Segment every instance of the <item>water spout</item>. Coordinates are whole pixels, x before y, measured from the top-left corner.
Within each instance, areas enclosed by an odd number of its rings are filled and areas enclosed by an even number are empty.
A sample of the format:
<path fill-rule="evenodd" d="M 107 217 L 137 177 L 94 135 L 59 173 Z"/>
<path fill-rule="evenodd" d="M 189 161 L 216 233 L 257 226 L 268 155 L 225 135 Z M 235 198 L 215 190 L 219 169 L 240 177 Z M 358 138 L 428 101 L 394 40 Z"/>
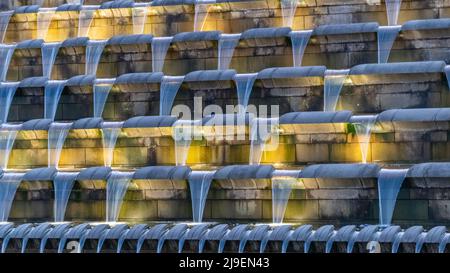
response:
<path fill-rule="evenodd" d="M 78 37 L 89 37 L 89 30 L 96 12 L 98 8 L 98 6 L 83 6 L 79 13 L 78 28 Z"/>
<path fill-rule="evenodd" d="M 109 95 L 109 93 L 113 86 L 115 81 L 115 78 L 111 79 L 99 79 L 95 80 L 93 88 L 93 101 L 94 107 L 93 111 L 94 113 L 94 117 L 99 118 L 101 118 L 103 113 L 106 102 Z"/>
<path fill-rule="evenodd" d="M 106 46 L 107 40 L 90 40 L 87 44 L 86 51 L 86 55 L 85 74 L 87 75 L 91 75 L 96 76 L 96 74 L 99 62 L 105 46 Z"/>
<path fill-rule="evenodd" d="M 0 44 L 0 60 L 2 60 L 2 64 L 0 66 L 0 81 L 4 82 L 6 80 L 9 67 L 16 45 L 10 45 Z"/>
<path fill-rule="evenodd" d="M 7 29 L 9 24 L 10 19 L 13 14 L 13 11 L 7 11 L 3 12 L 0 12 L 0 43 L 4 43 L 5 38 Z"/>
<path fill-rule="evenodd" d="M 142 3 L 143 5 L 138 6 L 136 2 L 135 5 L 132 9 L 132 14 L 133 30 L 133 34 L 143 34 L 148 13 L 148 9 L 149 3 Z"/>
<path fill-rule="evenodd" d="M 281 0 L 281 7 L 283 23 L 283 27 L 292 27 L 296 11 L 298 4 L 298 0 Z"/>
<path fill-rule="evenodd" d="M 70 172 L 58 172 L 53 180 L 53 184 L 55 196 L 54 203 L 54 222 L 63 222 L 69 198 L 75 181 L 78 173 Z"/>
<path fill-rule="evenodd" d="M 255 81 L 258 74 L 256 73 L 252 73 L 250 74 L 239 74 L 235 75 L 234 80 L 236 85 L 238 98 L 239 110 L 242 111 L 241 114 L 246 112 L 246 111 L 251 93 L 253 88 L 253 85 Z"/>
<path fill-rule="evenodd" d="M 119 134 L 120 134 L 123 123 L 124 122 L 104 122 L 101 129 L 102 133 L 103 150 L 104 162 L 104 166 L 111 167 L 112 165 L 114 155 L 114 151 Z"/>
<path fill-rule="evenodd" d="M 250 139 L 251 143 L 250 147 L 249 164 L 252 165 L 259 165 L 261 162 L 263 153 L 269 146 L 268 144 L 269 138 L 271 143 L 278 143 L 277 141 L 272 139 L 274 136 L 278 136 L 278 130 L 279 118 L 254 118 L 251 123 L 250 128 Z"/>
<path fill-rule="evenodd" d="M 385 26 L 383 27 L 379 27 L 378 30 L 377 34 L 378 38 L 378 63 L 387 63 L 394 43 L 399 32 L 400 32 L 401 26 Z"/>
<path fill-rule="evenodd" d="M 162 72 L 163 70 L 165 60 L 167 52 L 170 46 L 172 39 L 172 37 L 154 37 L 152 40 L 151 44 L 152 56 L 152 72 Z"/>
<path fill-rule="evenodd" d="M 402 0 L 385 0 L 386 4 L 387 20 L 388 18 L 388 25 L 391 26 L 397 25 L 398 21 L 399 13 L 401 8 Z"/>
<path fill-rule="evenodd" d="M 42 62 L 43 76 L 49 78 L 50 80 L 52 73 L 52 71 L 57 54 L 61 46 L 61 43 L 44 43 L 41 49 L 42 58 Z"/>
<path fill-rule="evenodd" d="M 377 118 L 376 114 L 375 116 L 354 116 L 352 119 L 352 123 L 355 127 L 356 133 L 360 147 L 361 153 L 362 163 L 367 163 L 368 150 L 371 136 L 371 132 L 374 124 L 375 124 Z"/>
<path fill-rule="evenodd" d="M 171 114 L 172 107 L 174 102 L 174 100 L 182 83 L 184 79 L 184 76 L 164 76 L 161 83 L 160 88 L 160 116 L 169 115 Z"/>
<path fill-rule="evenodd" d="M 21 127 L 21 125 L 3 124 L 2 123 L 0 130 L 0 166 L 2 170 L 6 170 L 8 166 L 9 159 L 17 134 Z"/>
<path fill-rule="evenodd" d="M 107 181 L 106 196 L 107 201 L 106 206 L 106 222 L 117 222 L 119 215 L 121 206 L 129 184 L 132 178 L 133 174 L 132 172 L 123 172 L 113 171 Z"/>
<path fill-rule="evenodd" d="M 10 108 L 14 96 L 19 84 L 18 82 L 4 82 L 0 83 L 0 118 L 2 123 L 6 123 L 8 118 Z"/>
<path fill-rule="evenodd" d="M 71 128 L 72 123 L 59 123 L 53 122 L 50 126 L 48 133 L 48 167 L 53 167 L 58 168 L 59 162 L 60 157 L 65 140 L 69 132 L 70 126 Z"/>
<path fill-rule="evenodd" d="M 293 61 L 294 67 L 300 67 L 302 66 L 302 62 L 305 51 L 313 32 L 312 30 L 306 30 L 304 31 L 292 31 L 290 34 L 291 41 L 292 45 Z"/>
<path fill-rule="evenodd" d="M 16 192 L 19 185 L 22 180 L 24 173 L 5 173 L 0 179 L 0 222 L 4 222 L 8 221 L 9 215 Z"/>
<path fill-rule="evenodd" d="M 197 0 L 195 3 L 194 24 L 194 32 L 203 30 L 206 20 L 207 17 L 212 4 L 213 4 L 217 1 L 214 0 Z"/>
<path fill-rule="evenodd" d="M 379 208 L 379 214 L 380 224 L 385 226 L 391 224 L 392 218 L 396 203 L 398 194 L 408 171 L 408 169 L 398 169 L 394 170 L 382 169 L 379 174 L 378 179 Z"/>
<path fill-rule="evenodd" d="M 290 195 L 293 188 L 297 182 L 297 177 L 284 176 L 274 176 L 272 179 L 272 222 L 276 224 L 282 224 Z"/>
<path fill-rule="evenodd" d="M 326 70 L 325 74 L 324 93 L 324 112 L 331 111 L 335 111 L 340 94 L 342 88 L 348 75 L 350 70 Z"/>
<path fill-rule="evenodd" d="M 205 207 L 207 197 L 212 180 L 215 173 L 214 171 L 193 171 L 189 177 L 189 182 L 191 198 L 192 205 L 193 221 L 194 222 L 198 223 L 202 222 L 203 215 Z"/>
<path fill-rule="evenodd" d="M 56 8 L 40 8 L 37 14 L 37 39 L 41 39 L 45 40 L 47 36 L 49 27 L 53 17 L 56 11 Z"/>
<path fill-rule="evenodd" d="M 233 57 L 233 54 L 236 46 L 238 45 L 241 34 L 221 34 L 220 37 L 218 47 L 218 70 L 225 70 L 229 69 L 229 66 Z"/>
<path fill-rule="evenodd" d="M 54 120 L 55 118 L 58 105 L 61 95 L 67 81 L 63 80 L 64 81 L 58 80 L 59 81 L 54 80 L 56 81 L 47 81 L 46 86 L 45 84 L 44 99 L 44 118 Z"/>
<path fill-rule="evenodd" d="M 177 166 L 187 165 L 186 164 L 190 147 L 192 140 L 195 136 L 195 127 L 201 125 L 201 120 L 177 120 L 173 126 L 173 136 L 175 143 L 175 161 Z"/>

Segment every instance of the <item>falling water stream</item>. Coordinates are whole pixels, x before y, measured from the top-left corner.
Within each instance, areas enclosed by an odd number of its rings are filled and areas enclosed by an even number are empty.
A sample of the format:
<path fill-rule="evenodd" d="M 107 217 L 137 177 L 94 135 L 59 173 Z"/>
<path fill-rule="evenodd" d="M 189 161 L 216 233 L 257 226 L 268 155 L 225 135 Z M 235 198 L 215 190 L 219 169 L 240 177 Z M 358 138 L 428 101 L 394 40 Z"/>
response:
<path fill-rule="evenodd" d="M 103 122 L 102 129 L 101 128 L 102 133 L 103 151 L 104 161 L 104 165 L 111 168 L 112 164 L 114 155 L 114 151 L 119 134 L 120 134 L 123 123 L 124 122 Z"/>
<path fill-rule="evenodd" d="M 187 165 L 186 164 L 191 143 L 196 134 L 195 133 L 196 128 L 194 127 L 201 125 L 201 120 L 177 120 L 173 126 L 173 136 L 175 144 L 175 161 L 177 166 Z"/>
<path fill-rule="evenodd" d="M 40 8 L 37 14 L 37 39 L 40 39 L 45 40 L 47 36 L 49 27 L 51 23 L 53 17 L 56 11 L 56 8 Z"/>
<path fill-rule="evenodd" d="M 291 192 L 293 188 L 297 182 L 297 178 L 289 175 L 274 175 L 272 178 L 272 222 L 276 224 L 280 224 L 284 222 L 283 221 L 288 202 Z"/>
<path fill-rule="evenodd" d="M 238 100 L 238 103 L 241 113 L 245 113 L 248 105 L 253 86 L 254 83 L 258 74 L 259 73 L 251 73 L 247 74 L 236 74 L 234 78 L 234 80 L 236 84 Z"/>
<path fill-rule="evenodd" d="M 229 69 L 229 66 L 233 57 L 233 54 L 236 46 L 238 45 L 241 34 L 221 34 L 220 37 L 218 47 L 218 70 L 224 70 Z"/>
<path fill-rule="evenodd" d="M 10 109 L 14 96 L 19 84 L 19 82 L 4 82 L 0 83 L 0 119 L 2 123 L 6 123 L 8 119 Z"/>
<path fill-rule="evenodd" d="M 47 81 L 46 86 L 45 84 L 44 99 L 44 118 L 54 120 L 61 95 L 67 81 L 63 80 L 54 80 L 50 81 Z"/>
<path fill-rule="evenodd" d="M 9 68 L 9 67 L 16 45 L 10 45 L 0 44 L 0 60 L 2 60 L 2 62 L 0 66 L 0 81 L 2 82 L 6 81 L 7 75 Z"/>
<path fill-rule="evenodd" d="M 391 223 L 397 199 L 398 194 L 408 171 L 408 169 L 382 169 L 379 174 L 378 179 L 379 208 L 379 213 L 380 225 L 390 225 Z"/>
<path fill-rule="evenodd" d="M 193 218 L 193 222 L 199 223 L 202 222 L 206 201 L 209 190 L 215 171 L 193 171 L 189 176 L 189 184 L 191 197 Z"/>
<path fill-rule="evenodd" d="M 0 44 L 4 43 L 5 38 L 7 29 L 12 15 L 13 15 L 13 11 L 3 11 L 5 12 L 0 12 Z"/>
<path fill-rule="evenodd" d="M 98 8 L 98 6 L 83 6 L 79 13 L 78 28 L 78 37 L 89 37 L 89 30 L 96 12 Z"/>
<path fill-rule="evenodd" d="M 0 222 L 4 222 L 8 221 L 9 215 L 16 192 L 19 185 L 22 180 L 24 173 L 4 173 L 0 180 Z"/>
<path fill-rule="evenodd" d="M 401 29 L 401 26 L 380 26 L 378 29 L 378 34 L 377 32 L 378 40 L 378 63 L 387 63 L 389 59 L 390 54 L 395 41 Z"/>
<path fill-rule="evenodd" d="M 54 222 L 63 222 L 69 198 L 75 181 L 78 173 L 72 172 L 58 172 L 55 177 L 53 181 L 54 193 L 55 194 L 54 199 Z"/>
<path fill-rule="evenodd" d="M 197 0 L 196 2 L 195 0 L 194 27 L 194 32 L 203 30 L 209 11 L 210 7 L 217 1 L 213 0 Z"/>
<path fill-rule="evenodd" d="M 294 18 L 298 4 L 298 0 L 281 0 L 280 2 L 282 14 L 283 23 L 283 27 L 292 27 L 294 19 Z"/>
<path fill-rule="evenodd" d="M 354 126 L 360 147 L 362 163 L 367 163 L 368 150 L 370 142 L 371 135 L 372 129 L 376 121 L 377 117 L 378 116 L 374 115 L 372 116 L 353 116 L 352 119 L 352 123 Z"/>
<path fill-rule="evenodd" d="M 252 165 L 258 165 L 261 163 L 263 152 L 267 149 L 268 145 L 268 140 L 275 136 L 277 136 L 279 120 L 278 118 L 255 118 L 251 121 L 250 130 L 250 139 L 251 143 L 250 147 L 249 164 Z M 270 142 L 278 142 L 273 140 Z"/>
<path fill-rule="evenodd" d="M 149 9 L 149 7 L 148 9 L 149 3 L 142 3 L 143 4 L 141 5 L 137 5 L 141 3 L 135 3 L 135 5 L 132 9 L 132 14 L 133 30 L 133 34 L 143 34 L 148 13 Z"/>
<path fill-rule="evenodd" d="M 109 177 L 107 181 L 106 196 L 106 222 L 116 222 L 118 218 L 120 211 L 121 206 L 129 184 L 132 178 L 133 174 L 132 172 L 125 172 L 113 171 Z"/>
<path fill-rule="evenodd" d="M 398 24 L 398 20 L 399 14 L 401 7 L 402 0 L 385 0 L 388 23 L 389 26 L 394 26 Z"/>
<path fill-rule="evenodd" d="M 11 151 L 12 151 L 13 146 L 19 130 L 20 130 L 21 126 L 22 125 L 5 124 L 5 123 L 1 125 L 0 130 L 0 166 L 2 170 L 6 170 L 7 169 Z"/>
<path fill-rule="evenodd" d="M 165 60 L 167 52 L 170 46 L 170 44 L 173 38 L 171 37 L 154 37 L 152 40 L 151 44 L 152 56 L 152 72 L 162 72 L 163 70 Z"/>
<path fill-rule="evenodd" d="M 99 118 L 101 118 L 103 114 L 104 109 L 109 93 L 113 86 L 115 81 L 115 77 L 111 79 L 99 79 L 95 80 L 93 88 L 93 107 L 94 117 Z"/>
<path fill-rule="evenodd" d="M 335 111 L 340 94 L 341 90 L 350 71 L 351 70 L 326 70 L 325 74 L 324 93 L 324 112 L 331 111 Z"/>
<path fill-rule="evenodd" d="M 98 65 L 102 54 L 107 42 L 107 40 L 91 40 L 87 42 L 86 51 L 85 75 L 91 75 L 95 76 L 97 71 Z"/>
<path fill-rule="evenodd" d="M 173 106 L 174 100 L 182 83 L 184 79 L 184 76 L 164 76 L 161 83 L 160 88 L 160 116 L 169 115 L 171 114 L 171 111 Z"/>
<path fill-rule="evenodd" d="M 294 67 L 301 67 L 304 54 L 313 32 L 312 30 L 305 30 L 303 31 L 292 31 L 290 34 L 291 41 L 292 45 L 293 61 Z"/>
<path fill-rule="evenodd" d="M 56 58 L 57 54 L 61 46 L 61 43 L 47 43 L 43 44 L 41 49 L 42 59 L 42 64 L 43 76 L 49 78 L 50 80 L 52 73 L 53 68 Z"/>
<path fill-rule="evenodd" d="M 53 167 L 58 168 L 60 157 L 63 147 L 66 138 L 69 132 L 70 126 L 71 128 L 72 123 L 61 123 L 53 122 L 50 126 L 48 133 L 48 167 Z"/>

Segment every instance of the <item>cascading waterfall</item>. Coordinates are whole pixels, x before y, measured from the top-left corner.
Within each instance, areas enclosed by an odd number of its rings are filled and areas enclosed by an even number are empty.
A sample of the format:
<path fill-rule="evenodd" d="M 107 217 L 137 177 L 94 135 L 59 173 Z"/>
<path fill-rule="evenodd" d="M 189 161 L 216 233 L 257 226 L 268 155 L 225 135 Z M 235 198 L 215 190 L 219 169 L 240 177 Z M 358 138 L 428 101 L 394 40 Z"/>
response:
<path fill-rule="evenodd" d="M 87 75 L 91 75 L 95 76 L 96 74 L 99 62 L 105 46 L 106 46 L 107 40 L 91 40 L 87 42 L 86 51 L 86 55 L 85 74 Z"/>
<path fill-rule="evenodd" d="M 215 171 L 193 171 L 189 176 L 189 184 L 191 197 L 193 218 L 193 222 L 199 223 L 202 222 L 206 201 L 209 190 Z"/>
<path fill-rule="evenodd" d="M 352 119 L 352 123 L 354 126 L 360 147 L 361 153 L 362 163 L 367 163 L 367 158 L 369 145 L 371 136 L 371 132 L 377 118 L 376 114 L 375 116 L 354 116 Z"/>
<path fill-rule="evenodd" d="M 218 47 L 218 70 L 225 70 L 229 69 L 229 66 L 233 57 L 233 54 L 236 46 L 238 45 L 241 34 L 221 34 L 220 37 Z"/>
<path fill-rule="evenodd" d="M 16 91 L 18 87 L 19 83 L 17 82 L 3 82 L 1 83 L 0 84 L 0 118 L 2 123 L 6 123 L 8 118 L 10 107 Z"/>
<path fill-rule="evenodd" d="M 98 6 L 83 6 L 79 13 L 78 26 L 78 37 L 89 37 L 89 30 L 96 12 L 98 8 Z"/>
<path fill-rule="evenodd" d="M 313 32 L 312 30 L 305 30 L 303 31 L 292 31 L 290 34 L 291 41 L 292 45 L 293 61 L 294 67 L 301 67 L 304 54 Z"/>
<path fill-rule="evenodd" d="M 144 5 L 137 5 L 141 3 L 136 3 L 135 2 L 135 6 L 132 9 L 132 14 L 133 30 L 133 34 L 143 34 L 148 13 L 148 9 L 149 3 L 142 3 Z"/>
<path fill-rule="evenodd" d="M 47 81 L 46 86 L 45 84 L 44 99 L 44 118 L 54 120 L 55 118 L 58 105 L 61 95 L 67 81 L 65 80 L 54 80 L 50 81 Z"/>
<path fill-rule="evenodd" d="M 120 133 L 122 128 L 123 122 L 104 122 L 101 129 L 102 133 L 103 151 L 104 161 L 104 165 L 111 168 L 112 164 L 114 155 L 114 151 L 118 137 Z"/>
<path fill-rule="evenodd" d="M 167 52 L 170 46 L 171 42 L 173 38 L 171 37 L 154 37 L 152 40 L 151 44 L 152 56 L 152 72 L 162 72 L 163 70 L 165 60 Z"/>
<path fill-rule="evenodd" d="M 41 39 L 45 40 L 47 35 L 50 24 L 54 15 L 56 11 L 56 8 L 40 8 L 37 14 L 37 39 Z"/>
<path fill-rule="evenodd" d="M 17 134 L 21 127 L 21 125 L 6 124 L 2 124 L 0 130 L 0 166 L 2 170 L 6 170 L 8 166 L 9 159 Z"/>
<path fill-rule="evenodd" d="M 294 18 L 298 4 L 298 0 L 282 0 L 280 1 L 281 9 L 282 13 L 283 27 L 292 27 L 294 19 Z"/>
<path fill-rule="evenodd" d="M 0 180 L 0 222 L 4 222 L 8 221 L 9 215 L 16 192 L 19 185 L 22 180 L 24 173 L 4 173 Z"/>
<path fill-rule="evenodd" d="M 61 43 L 44 43 L 41 49 L 42 58 L 42 62 L 43 76 L 48 78 L 50 79 L 51 77 L 54 64 L 57 54 L 61 46 Z"/>
<path fill-rule="evenodd" d="M 109 177 L 107 181 L 106 194 L 106 222 L 116 222 L 118 218 L 120 211 L 121 206 L 129 184 L 132 178 L 133 174 L 132 172 L 125 172 L 113 171 Z"/>
<path fill-rule="evenodd" d="M 94 81 L 93 92 L 93 101 L 94 107 L 93 111 L 94 113 L 94 117 L 101 118 L 103 113 L 106 102 L 109 95 L 109 93 L 113 86 L 115 81 L 115 79 L 98 79 Z"/>
<path fill-rule="evenodd" d="M 58 172 L 55 177 L 53 181 L 54 193 L 55 194 L 54 199 L 54 222 L 63 222 L 69 198 L 75 181 L 78 173 L 72 172 Z"/>
<path fill-rule="evenodd" d="M 16 45 L 10 45 L 0 44 L 0 60 L 2 60 L 2 64 L 0 66 L 0 81 L 4 82 L 6 79 L 9 68 L 9 67 Z"/>
<path fill-rule="evenodd" d="M 335 111 L 340 94 L 342 88 L 348 75 L 350 70 L 326 70 L 325 74 L 324 93 L 324 112 L 331 111 Z"/>
<path fill-rule="evenodd" d="M 9 24 L 10 19 L 13 14 L 13 11 L 7 11 L 3 12 L 0 12 L 0 43 L 4 43 L 5 38 L 7 29 Z"/>
<path fill-rule="evenodd" d="M 174 101 L 174 100 L 183 81 L 184 80 L 184 76 L 164 76 L 161 83 L 160 88 L 160 114 L 161 116 L 166 115 L 170 115 Z"/>
<path fill-rule="evenodd" d="M 250 130 L 250 139 L 251 143 L 250 147 L 249 164 L 252 165 L 259 165 L 261 162 L 263 153 L 266 149 L 266 146 L 269 139 L 274 136 L 277 136 L 279 120 L 278 118 L 255 118 L 251 121 Z"/>
<path fill-rule="evenodd" d="M 276 224 L 282 224 L 289 199 L 291 192 L 293 188 L 297 182 L 297 178 L 292 175 L 298 171 L 276 171 L 271 179 L 272 183 L 272 222 Z"/>
<path fill-rule="evenodd" d="M 399 13 L 401 8 L 402 0 L 385 0 L 386 6 L 387 17 L 388 21 L 388 25 L 391 26 L 397 25 L 398 21 Z"/>
<path fill-rule="evenodd" d="M 401 26 L 380 26 L 378 29 L 377 35 L 378 43 L 378 63 L 387 63 L 389 59 L 390 54 L 395 41 L 401 29 Z"/>
<path fill-rule="evenodd" d="M 215 3 L 217 1 L 213 0 L 197 0 L 195 3 L 194 24 L 194 32 L 203 30 L 211 5 Z"/>
<path fill-rule="evenodd" d="M 391 224 L 392 218 L 396 203 L 398 194 L 403 182 L 407 175 L 408 169 L 382 169 L 379 174 L 378 179 L 379 208 L 379 213 L 380 225 L 386 226 Z"/>
<path fill-rule="evenodd" d="M 237 91 L 239 110 L 239 111 L 243 111 L 240 113 L 245 113 L 247 108 L 250 96 L 252 91 L 253 85 L 255 81 L 258 74 L 256 73 L 251 73 L 247 74 L 239 74 L 235 75 L 234 80 L 236 85 Z"/>
<path fill-rule="evenodd" d="M 71 128 L 72 123 L 61 123 L 53 122 L 50 126 L 48 133 L 48 167 L 53 167 L 58 168 L 59 162 L 60 157 L 65 140 L 69 132 L 70 126 Z"/>
<path fill-rule="evenodd" d="M 175 161 L 177 166 L 187 165 L 186 164 L 190 147 L 192 140 L 195 136 L 194 131 L 195 133 L 195 127 L 201 125 L 201 120 L 177 120 L 173 126 L 173 136 L 175 143 Z"/>

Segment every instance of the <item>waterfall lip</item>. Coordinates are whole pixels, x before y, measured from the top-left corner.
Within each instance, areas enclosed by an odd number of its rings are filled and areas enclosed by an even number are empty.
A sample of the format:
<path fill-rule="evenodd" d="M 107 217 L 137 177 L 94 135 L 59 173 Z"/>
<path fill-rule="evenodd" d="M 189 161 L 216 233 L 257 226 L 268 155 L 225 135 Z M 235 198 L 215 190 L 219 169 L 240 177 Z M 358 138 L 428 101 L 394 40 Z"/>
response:
<path fill-rule="evenodd" d="M 16 124 L 6 123 L 2 123 L 0 126 L 0 130 L 11 131 L 17 131 L 21 130 L 22 126 L 22 124 Z"/>
<path fill-rule="evenodd" d="M 300 170 L 274 170 L 272 174 L 272 178 L 281 178 L 286 177 L 295 178 L 299 178 L 300 175 L 302 171 Z"/>
<path fill-rule="evenodd" d="M 226 40 L 231 39 L 229 40 L 238 39 L 241 37 L 241 33 L 221 33 L 219 37 L 219 40 Z"/>
<path fill-rule="evenodd" d="M 349 121 L 351 123 L 355 124 L 360 124 L 366 122 L 376 122 L 378 118 L 378 117 L 377 113 L 376 115 L 364 115 L 352 116 Z"/>
<path fill-rule="evenodd" d="M 343 76 L 345 76 L 349 74 L 351 70 L 349 69 L 338 69 L 340 70 L 327 69 L 325 72 L 325 77 Z"/>
<path fill-rule="evenodd" d="M 66 83 L 66 86 L 70 87 L 71 86 L 90 86 L 94 84 L 96 80 L 96 77 L 93 75 L 76 75 L 78 76 L 74 76 L 68 79 Z"/>
<path fill-rule="evenodd" d="M 82 5 L 81 10 L 96 10 L 100 9 L 100 5 Z"/>
<path fill-rule="evenodd" d="M 94 80 L 94 84 L 97 85 L 112 85 L 116 82 L 116 78 L 98 78 Z"/>
<path fill-rule="evenodd" d="M 40 7 L 38 11 L 39 12 L 55 12 L 57 9 L 57 7 Z"/>
<path fill-rule="evenodd" d="M 114 128 L 122 128 L 122 127 L 124 123 L 123 121 L 103 121 L 102 126 L 101 128 L 105 129 Z"/>

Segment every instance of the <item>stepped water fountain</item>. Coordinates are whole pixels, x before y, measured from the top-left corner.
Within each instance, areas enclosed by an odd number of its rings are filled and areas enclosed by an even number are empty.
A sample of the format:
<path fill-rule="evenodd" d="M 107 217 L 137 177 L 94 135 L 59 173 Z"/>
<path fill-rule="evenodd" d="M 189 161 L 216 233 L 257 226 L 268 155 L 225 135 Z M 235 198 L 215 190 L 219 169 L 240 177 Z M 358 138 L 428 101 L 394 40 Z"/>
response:
<path fill-rule="evenodd" d="M 294 18 L 297 8 L 298 4 L 298 0 L 281 0 L 280 2 L 282 14 L 283 24 L 284 27 L 292 27 L 293 25 Z"/>
<path fill-rule="evenodd" d="M 361 153 L 362 163 L 367 163 L 367 159 L 369 146 L 370 142 L 371 134 L 372 129 L 376 121 L 377 117 L 376 115 L 374 116 L 357 116 L 353 117 L 352 122 L 352 123 L 355 128 L 356 134 L 360 145 Z"/>
<path fill-rule="evenodd" d="M 54 209 L 53 207 L 54 215 L 54 222 L 63 222 L 64 220 L 66 209 L 72 189 L 78 173 L 72 172 L 58 172 L 55 177 L 53 181 L 54 193 Z"/>
<path fill-rule="evenodd" d="M 103 151 L 104 163 L 105 166 L 110 167 L 112 166 L 114 155 L 114 151 L 116 144 L 118 138 L 122 128 L 123 122 L 103 122 L 101 130 L 102 134 Z"/>
<path fill-rule="evenodd" d="M 98 65 L 102 54 L 107 42 L 107 40 L 89 40 L 89 41 L 86 47 L 86 55 L 85 74 L 87 75 L 91 75 L 95 76 L 97 72 Z"/>
<path fill-rule="evenodd" d="M 78 37 L 89 37 L 89 31 L 96 12 L 98 8 L 98 6 L 82 6 L 82 8 L 79 13 L 78 28 Z"/>
<path fill-rule="evenodd" d="M 213 177 L 215 173 L 214 171 L 195 171 L 190 174 L 189 179 L 189 183 L 191 198 L 192 206 L 193 222 L 199 223 L 202 222 L 206 201 L 209 190 Z"/>
<path fill-rule="evenodd" d="M 62 92 L 65 86 L 67 81 L 63 80 L 53 80 L 51 81 L 47 81 L 46 86 L 45 84 L 44 99 L 44 118 L 54 120 L 55 118 L 58 105 Z"/>
<path fill-rule="evenodd" d="M 104 110 L 105 105 L 109 95 L 110 91 L 112 88 L 115 81 L 115 79 L 98 79 L 94 81 L 93 92 L 93 116 L 96 117 L 101 118 Z"/>
<path fill-rule="evenodd" d="M 9 124 L 5 124 L 5 123 L 1 125 L 0 130 L 0 166 L 2 170 L 6 170 L 8 168 L 8 164 L 11 152 L 16 138 L 19 130 L 20 130 L 21 126 L 22 125 Z"/>
<path fill-rule="evenodd" d="M 275 171 L 271 180 L 272 182 L 272 223 L 278 224 L 282 224 L 291 192 L 297 183 L 297 178 L 295 177 L 298 172 L 296 171 L 277 171 L 276 173 Z"/>
<path fill-rule="evenodd" d="M 22 180 L 24 173 L 4 173 L 0 180 L 0 222 L 4 222 L 8 221 L 9 216 L 11 208 L 17 189 L 19 185 Z"/>
<path fill-rule="evenodd" d="M 58 168 L 60 158 L 63 146 L 72 124 L 73 123 L 61 123 L 53 122 L 50 126 L 48 133 L 48 166 Z"/>
<path fill-rule="evenodd" d="M 161 83 L 160 88 L 160 114 L 161 116 L 170 115 L 173 106 L 174 100 L 182 83 L 184 79 L 184 76 L 164 76 Z"/>
<path fill-rule="evenodd" d="M 154 37 L 152 40 L 151 46 L 152 54 L 152 71 L 155 72 L 162 72 L 163 70 L 165 60 L 167 52 L 170 46 L 171 40 L 172 42 L 172 37 Z"/>
<path fill-rule="evenodd" d="M 275 136 L 278 136 L 278 130 L 279 118 L 254 118 L 251 123 L 250 130 L 250 139 L 251 143 L 250 147 L 249 164 L 252 165 L 260 165 L 264 151 L 269 149 L 268 141 L 271 140 L 271 142 L 277 143 L 277 140 L 271 139 Z"/>
<path fill-rule="evenodd" d="M 346 80 L 350 70 L 326 70 L 325 74 L 324 93 L 324 112 L 331 111 L 335 111 L 339 98 L 341 90 Z"/>
<path fill-rule="evenodd" d="M 240 107 L 240 111 L 244 112 L 245 113 L 248 105 L 251 93 L 252 92 L 254 83 L 258 74 L 256 73 L 250 73 L 248 74 L 236 74 L 234 78 L 235 84 L 236 84 L 238 100 L 238 104 Z"/>
<path fill-rule="evenodd" d="M 148 11 L 149 4 L 144 2 L 142 6 L 136 6 L 136 3 L 135 5 L 132 9 L 132 16 L 133 30 L 133 34 L 143 34 L 144 32 L 145 24 L 147 19 Z"/>
<path fill-rule="evenodd" d="M 132 178 L 133 173 L 129 172 L 123 172 L 113 171 L 107 181 L 106 196 L 106 222 L 117 222 L 119 215 L 121 206 L 129 184 Z"/>
<path fill-rule="evenodd" d="M 402 2 L 402 0 L 385 0 L 387 16 L 388 25 L 390 26 L 394 26 L 397 25 Z"/>
<path fill-rule="evenodd" d="M 221 34 L 219 41 L 218 50 L 218 70 L 225 70 L 229 69 L 229 66 L 233 57 L 233 54 L 236 46 L 238 45 L 241 34 Z"/>
<path fill-rule="evenodd" d="M 291 41 L 292 45 L 293 61 L 294 67 L 298 67 L 302 66 L 302 62 L 305 51 L 308 44 L 310 40 L 310 38 L 313 32 L 312 30 L 306 30 L 302 31 L 292 31 L 290 34 Z"/>
<path fill-rule="evenodd" d="M 49 78 L 50 80 L 56 57 L 61 46 L 61 43 L 46 43 L 44 44 L 43 44 L 41 52 L 42 56 L 42 64 L 43 76 Z"/>
<path fill-rule="evenodd" d="M 6 79 L 8 72 L 9 67 L 16 45 L 10 45 L 0 44 L 0 59 L 3 60 L 3 61 L 0 67 L 0 81 L 2 82 L 6 81 Z"/>
<path fill-rule="evenodd" d="M 2 123 L 6 123 L 8 119 L 9 114 L 12 101 L 19 84 L 18 82 L 4 82 L 0 83 L 0 120 Z"/>
<path fill-rule="evenodd" d="M 10 19 L 13 14 L 13 12 L 11 11 L 3 11 L 5 12 L 0 12 L 0 44 L 3 44 L 5 39 L 6 33 L 6 31 L 8 27 Z"/>
<path fill-rule="evenodd" d="M 37 39 L 39 39 L 46 40 L 47 34 L 54 15 L 56 11 L 56 8 L 40 8 L 37 14 L 37 36 L 36 34 Z"/>
<path fill-rule="evenodd" d="M 379 207 L 379 213 L 380 225 L 386 226 L 391 224 L 392 219 L 396 203 L 398 194 L 408 171 L 408 169 L 382 169 L 379 175 L 378 180 Z"/>
<path fill-rule="evenodd" d="M 401 29 L 401 26 L 382 26 L 378 28 L 378 63 L 387 63 L 389 59 L 390 54 L 395 41 Z"/>

